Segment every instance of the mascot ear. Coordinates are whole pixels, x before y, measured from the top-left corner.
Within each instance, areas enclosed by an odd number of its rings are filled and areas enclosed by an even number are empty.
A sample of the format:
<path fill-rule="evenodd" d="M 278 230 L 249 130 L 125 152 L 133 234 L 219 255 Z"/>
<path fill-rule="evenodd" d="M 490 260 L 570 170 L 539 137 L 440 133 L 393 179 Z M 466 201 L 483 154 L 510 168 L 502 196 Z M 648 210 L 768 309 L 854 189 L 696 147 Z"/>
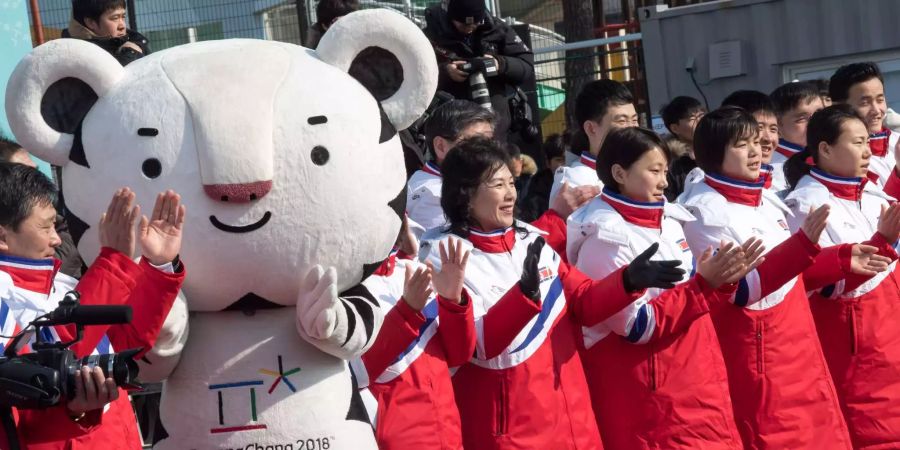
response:
<path fill-rule="evenodd" d="M 67 163 L 75 141 L 75 130 L 96 100 L 105 95 L 124 76 L 124 69 L 111 55 L 94 44 L 75 39 L 58 39 L 39 46 L 19 62 L 12 74 L 6 91 L 5 108 L 10 127 L 20 145 L 37 156 L 55 165 L 62 166 Z M 48 90 L 58 95 L 47 96 Z"/>
<path fill-rule="evenodd" d="M 403 75 L 402 82 L 396 92 L 381 102 L 383 110 L 395 128 L 399 130 L 405 129 L 421 116 L 429 105 L 437 87 L 438 73 L 434 51 L 421 30 L 412 22 L 398 13 L 383 9 L 373 9 L 354 12 L 337 20 L 328 30 L 320 41 L 316 51 L 320 59 L 344 71 L 349 71 L 352 64 L 359 54 L 368 48 L 373 47 L 382 49 L 394 55 L 402 68 Z"/>

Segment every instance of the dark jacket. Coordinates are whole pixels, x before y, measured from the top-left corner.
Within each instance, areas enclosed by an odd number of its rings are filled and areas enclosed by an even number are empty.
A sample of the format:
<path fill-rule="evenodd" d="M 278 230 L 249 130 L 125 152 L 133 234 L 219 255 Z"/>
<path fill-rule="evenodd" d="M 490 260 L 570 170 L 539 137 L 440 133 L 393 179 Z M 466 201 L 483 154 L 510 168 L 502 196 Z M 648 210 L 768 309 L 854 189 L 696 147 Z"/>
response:
<path fill-rule="evenodd" d="M 312 49 L 316 49 L 321 39 L 324 35 L 327 29 L 317 22 L 311 25 L 308 30 L 307 33 L 305 44 L 306 47 Z"/>
<path fill-rule="evenodd" d="M 520 193 L 520 218 L 524 221 L 534 221 L 544 213 L 548 208 L 550 193 L 553 182 L 554 174 L 548 167 L 537 172 L 529 181 L 527 192 Z"/>
<path fill-rule="evenodd" d="M 498 75 L 486 78 L 491 97 L 492 104 L 498 120 L 494 135 L 504 141 L 509 125 L 509 98 L 515 95 L 515 88 L 534 76 L 534 55 L 510 26 L 498 18 L 489 15 L 484 24 L 478 27 L 472 35 L 466 36 L 458 32 L 439 3 L 427 9 L 425 15 L 426 27 L 424 31 L 434 47 L 440 69 L 438 89 L 449 93 L 458 99 L 471 99 L 471 91 L 468 81 L 456 82 L 449 78 L 443 66 L 455 60 L 462 60 L 489 55 L 494 56 L 498 62 Z"/>
<path fill-rule="evenodd" d="M 83 271 L 83 263 L 73 238 L 69 230 L 69 226 L 63 215 L 58 214 L 56 220 L 56 231 L 62 243 L 55 249 L 55 257 L 61 261 L 60 272 L 77 279 L 81 278 Z"/>
<path fill-rule="evenodd" d="M 685 184 L 685 180 L 690 171 L 697 167 L 695 160 L 686 154 L 680 157 L 673 162 L 670 167 L 667 176 L 668 185 L 664 192 L 665 196 L 670 202 L 674 202 L 677 197 L 684 191 Z"/>
<path fill-rule="evenodd" d="M 115 57 L 120 64 L 124 66 L 138 59 L 151 53 L 147 38 L 136 31 L 130 30 L 126 30 L 126 36 L 117 38 L 107 38 L 99 37 L 79 22 L 74 19 L 70 20 L 69 27 L 62 32 L 62 38 L 72 38 L 84 40 L 94 43 Z M 132 42 L 142 49 L 142 53 L 123 46 L 126 42 Z"/>

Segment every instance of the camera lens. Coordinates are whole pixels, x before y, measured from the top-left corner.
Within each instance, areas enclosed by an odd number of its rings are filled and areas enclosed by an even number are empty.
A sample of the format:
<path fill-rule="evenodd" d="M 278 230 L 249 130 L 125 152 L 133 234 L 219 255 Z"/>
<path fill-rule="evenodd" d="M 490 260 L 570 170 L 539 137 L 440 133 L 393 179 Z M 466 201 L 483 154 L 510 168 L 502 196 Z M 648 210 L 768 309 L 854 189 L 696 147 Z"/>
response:
<path fill-rule="evenodd" d="M 476 103 L 487 109 L 492 109 L 490 94 L 484 75 L 480 72 L 476 72 L 469 77 L 472 100 Z"/>
<path fill-rule="evenodd" d="M 67 371 L 69 392 L 74 394 L 75 371 L 85 366 L 89 368 L 99 367 L 106 378 L 112 378 L 117 386 L 128 389 L 135 388 L 140 386 L 136 379 L 138 375 L 139 369 L 134 357 L 141 349 L 132 349 L 119 353 L 109 354 L 91 355 L 72 362 L 69 366 Z"/>

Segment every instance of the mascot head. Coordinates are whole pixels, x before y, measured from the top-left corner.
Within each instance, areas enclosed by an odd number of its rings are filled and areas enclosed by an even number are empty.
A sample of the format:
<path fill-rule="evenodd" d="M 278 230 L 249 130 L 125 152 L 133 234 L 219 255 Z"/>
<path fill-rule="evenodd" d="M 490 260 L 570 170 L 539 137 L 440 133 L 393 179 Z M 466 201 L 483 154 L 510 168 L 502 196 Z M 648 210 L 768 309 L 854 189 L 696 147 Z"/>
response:
<path fill-rule="evenodd" d="M 242 299 L 262 299 L 278 305 L 294 305 L 304 276 L 314 263 L 337 268 L 340 290 L 356 284 L 386 257 L 398 234 L 405 205 L 405 169 L 397 130 L 406 128 L 425 110 L 437 86 L 437 69 L 431 47 L 420 30 L 403 16 L 386 10 L 366 10 L 347 15 L 327 31 L 316 51 L 285 43 L 256 40 L 228 40 L 193 43 L 152 54 L 122 68 L 110 54 L 83 40 L 59 39 L 40 46 L 22 60 L 11 77 L 6 96 L 6 109 L 14 135 L 28 151 L 63 168 L 62 185 L 72 228 L 80 232 L 78 248 L 88 262 L 99 253 L 97 232 L 86 228 L 96 223 L 116 188 L 127 186 L 135 190 L 140 205 L 150 208 L 157 193 L 170 188 L 180 193 L 188 211 L 182 255 L 190 273 L 184 288 L 191 310 L 220 311 Z M 361 52 L 372 47 L 391 53 L 402 68 L 402 83 L 380 102 L 350 74 L 350 66 Z"/>

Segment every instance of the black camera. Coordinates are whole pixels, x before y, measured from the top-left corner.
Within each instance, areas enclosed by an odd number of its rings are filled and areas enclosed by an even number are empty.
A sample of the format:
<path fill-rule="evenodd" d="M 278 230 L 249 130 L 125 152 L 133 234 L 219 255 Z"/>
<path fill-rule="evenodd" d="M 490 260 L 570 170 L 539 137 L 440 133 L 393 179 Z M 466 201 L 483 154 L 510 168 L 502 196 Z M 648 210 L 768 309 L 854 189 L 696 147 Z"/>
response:
<path fill-rule="evenodd" d="M 516 87 L 516 93 L 509 99 L 510 119 L 510 131 L 519 133 L 523 140 L 530 143 L 538 141 L 540 137 L 540 129 L 536 126 L 532 109 L 528 102 L 528 97 L 522 89 Z"/>
<path fill-rule="evenodd" d="M 498 69 L 496 61 L 492 58 L 484 57 L 478 57 L 470 59 L 466 62 L 461 64 L 457 64 L 457 68 L 469 75 L 470 94 L 473 101 L 478 104 L 487 109 L 493 109 L 490 96 L 490 92 L 485 77 L 491 77 L 498 74 Z"/>
<path fill-rule="evenodd" d="M 495 58 L 483 57 L 470 58 L 467 62 L 461 64 L 457 64 L 458 69 L 468 74 L 481 73 L 486 77 L 490 77 L 498 75 L 499 71 Z"/>
<path fill-rule="evenodd" d="M 105 325 L 131 322 L 132 310 L 130 306 L 79 305 L 79 292 L 68 292 L 57 309 L 36 319 L 12 339 L 0 361 L 0 408 L 14 407 L 20 409 L 42 409 L 51 407 L 71 398 L 75 393 L 75 372 L 83 366 L 100 367 L 106 377 L 114 379 L 117 386 L 131 390 L 141 389 L 140 384 L 136 382 L 138 367 L 133 357 L 142 349 L 133 349 L 114 354 L 92 355 L 78 359 L 68 347 L 82 339 L 84 325 Z M 72 323 L 76 325 L 76 337 L 70 342 L 51 343 L 43 341 L 42 327 Z M 15 354 L 33 334 L 35 338 L 32 348 L 35 352 L 22 355 Z"/>

